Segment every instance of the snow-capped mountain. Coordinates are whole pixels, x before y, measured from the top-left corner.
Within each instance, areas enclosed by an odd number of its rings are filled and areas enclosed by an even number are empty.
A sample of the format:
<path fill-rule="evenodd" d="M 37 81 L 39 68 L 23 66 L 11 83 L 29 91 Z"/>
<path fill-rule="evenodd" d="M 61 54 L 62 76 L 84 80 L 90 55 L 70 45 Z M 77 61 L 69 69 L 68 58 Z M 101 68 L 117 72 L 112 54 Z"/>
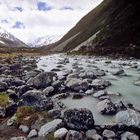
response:
<path fill-rule="evenodd" d="M 28 44 L 30 47 L 42 47 L 42 46 L 51 44 L 56 42 L 62 38 L 64 36 L 62 35 L 48 35 L 46 36 L 37 38 L 36 40 L 32 41 Z"/>
<path fill-rule="evenodd" d="M 8 32 L 4 29 L 0 27 L 0 47 L 28 47 L 25 43 L 15 37 L 15 36 Z"/>

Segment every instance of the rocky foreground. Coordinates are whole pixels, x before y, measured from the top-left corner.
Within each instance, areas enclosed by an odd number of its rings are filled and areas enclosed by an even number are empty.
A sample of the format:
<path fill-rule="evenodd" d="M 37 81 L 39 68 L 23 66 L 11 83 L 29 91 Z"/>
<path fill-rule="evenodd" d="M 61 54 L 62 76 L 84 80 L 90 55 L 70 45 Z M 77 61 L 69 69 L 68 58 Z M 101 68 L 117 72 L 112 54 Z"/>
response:
<path fill-rule="evenodd" d="M 72 68 L 66 71 L 63 70 L 64 65 L 69 64 L 69 57 L 63 55 L 57 64 L 57 67 L 52 69 L 48 72 L 38 69 L 37 63 L 40 59 L 36 57 L 28 58 L 23 57 L 7 58 L 1 58 L 0 63 L 0 140 L 24 140 L 28 139 L 37 140 L 98 140 L 106 139 L 121 140 L 139 140 L 140 134 L 140 110 L 132 104 L 124 102 L 120 100 L 114 102 L 112 99 L 117 96 L 121 96 L 121 94 L 117 92 L 112 92 L 105 89 L 111 85 L 111 82 L 103 78 L 108 71 L 104 71 L 96 66 L 96 62 L 100 61 L 100 58 L 96 58 L 88 62 L 90 67 L 94 67 L 94 70 L 85 70 L 78 64 L 77 57 L 74 58 L 76 62 L 72 63 Z M 97 104 L 96 108 L 99 113 L 103 115 L 115 115 L 116 122 L 108 125 L 97 125 L 94 118 L 94 115 L 89 109 L 83 108 L 78 109 L 74 108 L 69 110 L 61 100 L 71 96 L 74 99 L 80 99 L 86 96 L 90 96 L 93 98 L 97 98 L 99 102 Z M 129 60 L 125 62 L 114 65 L 112 61 L 105 59 L 104 64 L 109 67 L 112 67 L 116 70 L 110 72 L 111 74 L 119 77 L 128 75 L 125 72 L 124 67 L 135 69 L 136 71 L 140 71 L 140 65 L 135 61 Z M 134 82 L 135 86 L 140 86 L 140 79 Z M 62 75 L 57 74 L 62 71 L 64 71 Z"/>

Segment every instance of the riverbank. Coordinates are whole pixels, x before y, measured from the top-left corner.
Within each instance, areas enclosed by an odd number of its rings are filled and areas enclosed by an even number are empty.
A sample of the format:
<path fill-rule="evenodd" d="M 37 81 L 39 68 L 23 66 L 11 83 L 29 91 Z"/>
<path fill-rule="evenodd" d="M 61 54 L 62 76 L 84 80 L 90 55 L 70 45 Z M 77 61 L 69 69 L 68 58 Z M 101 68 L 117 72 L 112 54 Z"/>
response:
<path fill-rule="evenodd" d="M 40 57 L 35 56 L 31 57 L 19 56 L 11 59 L 3 57 L 0 61 L 0 139 L 6 140 L 31 139 L 35 140 L 54 139 L 74 140 L 99 139 L 139 139 L 140 121 L 140 115 L 139 102 L 140 96 L 139 92 L 140 86 L 139 76 L 140 72 L 140 61 L 132 59 L 126 60 L 118 59 L 112 60 L 108 58 L 102 57 L 74 56 L 70 56 L 62 54 L 56 54 Z"/>

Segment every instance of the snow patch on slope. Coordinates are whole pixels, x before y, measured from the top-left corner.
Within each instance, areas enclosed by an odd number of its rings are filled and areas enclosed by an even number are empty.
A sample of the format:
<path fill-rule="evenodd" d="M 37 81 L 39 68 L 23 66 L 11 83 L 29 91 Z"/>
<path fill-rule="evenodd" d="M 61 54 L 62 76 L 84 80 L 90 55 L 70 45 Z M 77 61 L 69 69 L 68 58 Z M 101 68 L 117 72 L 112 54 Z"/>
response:
<path fill-rule="evenodd" d="M 64 36 L 62 35 L 46 35 L 48 36 L 41 37 L 35 40 L 30 43 L 29 44 L 30 47 L 40 47 L 48 45 L 56 42 L 62 38 Z"/>

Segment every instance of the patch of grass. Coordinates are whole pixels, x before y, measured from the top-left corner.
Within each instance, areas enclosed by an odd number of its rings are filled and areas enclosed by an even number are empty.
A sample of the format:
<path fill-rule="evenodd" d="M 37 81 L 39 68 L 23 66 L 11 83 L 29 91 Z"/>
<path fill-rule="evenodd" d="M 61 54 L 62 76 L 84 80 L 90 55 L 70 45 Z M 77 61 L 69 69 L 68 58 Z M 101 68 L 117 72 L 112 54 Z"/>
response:
<path fill-rule="evenodd" d="M 52 132 L 47 135 L 47 140 L 56 140 L 56 138 L 54 138 L 54 132 Z"/>
<path fill-rule="evenodd" d="M 40 112 L 40 115 L 44 117 L 42 118 L 44 118 L 49 122 L 53 120 L 54 119 L 50 116 L 49 115 L 47 111 L 44 111 Z"/>
<path fill-rule="evenodd" d="M 5 93 L 0 93 L 0 106 L 4 107 L 5 106 L 8 104 L 8 95 Z"/>
<path fill-rule="evenodd" d="M 17 123 L 19 123 L 29 125 L 33 124 L 37 119 L 38 118 L 36 112 L 35 108 L 32 106 L 20 106 L 22 107 L 18 107 L 16 114 L 17 119 Z"/>

